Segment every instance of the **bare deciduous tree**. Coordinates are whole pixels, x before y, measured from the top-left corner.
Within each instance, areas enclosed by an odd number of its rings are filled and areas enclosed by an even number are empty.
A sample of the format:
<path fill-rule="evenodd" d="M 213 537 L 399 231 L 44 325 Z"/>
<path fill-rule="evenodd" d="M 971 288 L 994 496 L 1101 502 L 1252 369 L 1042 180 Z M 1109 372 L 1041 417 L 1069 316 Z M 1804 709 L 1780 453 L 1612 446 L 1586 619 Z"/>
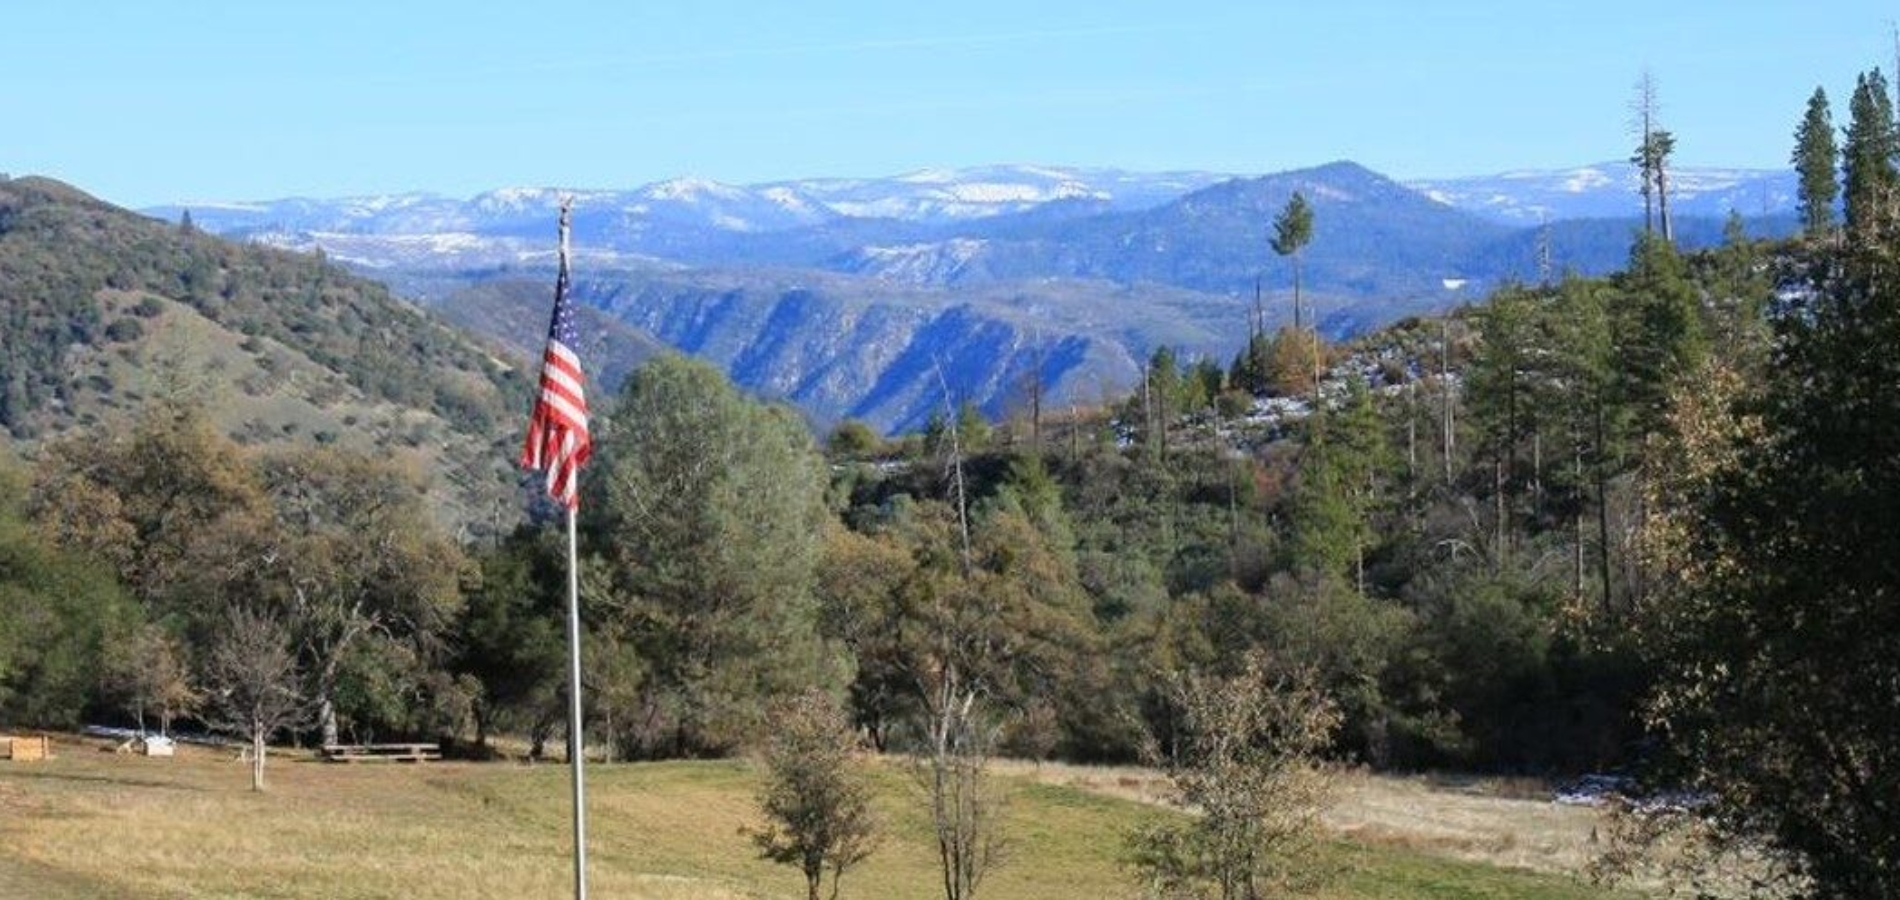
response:
<path fill-rule="evenodd" d="M 938 851 L 945 900 L 972 900 L 983 877 L 1003 861 L 1004 845 L 999 825 L 1001 798 L 988 773 L 988 753 L 994 737 L 992 728 L 982 720 L 979 702 L 983 693 L 979 685 L 965 678 L 955 661 L 942 666 L 927 686 L 926 754 L 920 762 L 918 774 L 927 792 Z"/>
<path fill-rule="evenodd" d="M 1289 880 L 1297 871 L 1295 851 L 1312 836 L 1332 781 L 1317 757 L 1341 722 L 1337 706 L 1322 693 L 1311 673 L 1274 674 L 1264 653 L 1249 654 L 1241 672 L 1227 679 L 1190 674 L 1177 677 L 1169 689 L 1176 714 L 1169 748 L 1149 748 L 1169 778 L 1176 802 L 1195 815 L 1190 820 L 1156 824 L 1133 835 L 1130 857 L 1150 896 L 1168 898 L 1220 897 L 1224 900 L 1257 900 L 1272 883 Z"/>
<path fill-rule="evenodd" d="M 299 675 L 287 628 L 267 615 L 240 608 L 231 610 L 226 626 L 206 658 L 204 672 L 212 727 L 249 741 L 253 791 L 263 791 L 266 745 L 273 734 L 298 722 L 306 708 L 299 690 Z"/>

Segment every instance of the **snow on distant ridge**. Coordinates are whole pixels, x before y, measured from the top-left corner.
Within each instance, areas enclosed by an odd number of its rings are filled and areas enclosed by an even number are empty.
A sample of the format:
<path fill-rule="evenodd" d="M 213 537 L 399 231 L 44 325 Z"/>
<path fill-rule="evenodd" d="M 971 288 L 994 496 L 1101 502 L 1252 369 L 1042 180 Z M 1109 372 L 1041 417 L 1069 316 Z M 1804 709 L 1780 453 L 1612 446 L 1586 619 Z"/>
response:
<path fill-rule="evenodd" d="M 910 244 L 895 246 L 868 246 L 858 251 L 851 263 L 852 269 L 890 283 L 921 285 L 950 283 L 965 273 L 973 262 L 980 258 L 988 246 L 988 242 L 980 239 L 955 238 L 943 242 Z"/>
<path fill-rule="evenodd" d="M 995 165 L 964 169 L 931 168 L 883 178 L 826 178 L 739 185 L 693 176 L 676 177 L 627 190 L 581 190 L 551 186 L 504 186 L 461 200 L 424 192 L 335 198 L 237 202 L 221 201 L 159 207 L 151 211 L 174 219 L 186 208 L 211 212 L 203 227 L 222 233 L 250 234 L 262 231 L 396 234 L 509 231 L 527 226 L 524 216 L 538 216 L 567 196 L 583 207 L 617 210 L 636 228 L 634 220 L 658 217 L 679 225 L 696 216 L 704 228 L 761 231 L 817 224 L 834 218 L 891 218 L 922 223 L 963 221 L 1020 212 L 1056 200 L 1090 200 L 1129 210 L 1154 206 L 1231 177 L 1219 173 L 1175 172 L 1152 174 L 1039 165 Z"/>
<path fill-rule="evenodd" d="M 1086 198 L 1107 199 L 1110 195 L 1074 181 L 1064 181 L 1047 188 L 1022 183 L 990 182 L 954 183 L 944 192 L 959 202 L 968 203 L 1027 203 L 1034 204 L 1064 199 Z"/>
<path fill-rule="evenodd" d="M 1494 175 L 1410 181 L 1407 185 L 1436 201 L 1511 224 L 1526 225 L 1549 219 L 1633 217 L 1641 215 L 1642 203 L 1634 170 L 1627 162 L 1604 162 L 1590 165 L 1548 170 L 1514 170 Z M 1794 208 L 1794 177 L 1792 171 L 1707 167 L 1681 167 L 1670 170 L 1671 208 L 1678 215 L 1723 217 L 1731 209 L 1755 216 L 1787 213 Z"/>
<path fill-rule="evenodd" d="M 706 197 L 722 200 L 744 199 L 747 195 L 746 189 L 706 179 L 694 177 L 680 177 L 648 185 L 637 192 L 640 196 L 657 200 L 693 200 Z"/>
<path fill-rule="evenodd" d="M 1563 190 L 1572 193 L 1582 193 L 1589 190 L 1598 189 L 1611 184 L 1614 180 L 1599 169 L 1586 167 L 1572 171 L 1563 183 Z"/>

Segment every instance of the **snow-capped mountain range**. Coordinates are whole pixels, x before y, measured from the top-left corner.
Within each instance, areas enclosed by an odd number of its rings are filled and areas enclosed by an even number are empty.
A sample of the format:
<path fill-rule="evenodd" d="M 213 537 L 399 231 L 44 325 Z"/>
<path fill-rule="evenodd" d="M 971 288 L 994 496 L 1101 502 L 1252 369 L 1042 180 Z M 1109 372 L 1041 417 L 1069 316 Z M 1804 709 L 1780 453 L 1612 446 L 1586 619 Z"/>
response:
<path fill-rule="evenodd" d="M 222 233 L 260 230 L 384 234 L 507 232 L 524 217 L 538 224 L 561 196 L 571 196 L 581 209 L 617 209 L 629 217 L 675 218 L 683 215 L 701 224 L 737 232 L 760 232 L 814 225 L 842 218 L 881 219 L 932 224 L 1025 212 L 1059 201 L 1077 201 L 1119 211 L 1153 207 L 1213 184 L 1249 175 L 1200 171 L 1140 173 L 1112 169 L 1011 165 L 957 169 L 929 169 L 888 177 L 852 179 L 827 178 L 738 185 L 685 176 L 622 191 L 509 186 L 462 199 L 424 192 L 322 199 L 298 198 L 243 202 L 211 201 L 169 204 L 145 210 L 165 218 L 189 209 L 202 227 Z M 1635 174 L 1628 163 L 1609 162 L 1564 169 L 1514 171 L 1489 175 L 1420 179 L 1401 182 L 1437 201 L 1509 224 L 1534 224 L 1542 220 L 1617 217 L 1641 212 Z M 1794 175 L 1790 170 L 1682 168 L 1670 172 L 1672 200 L 1684 215 L 1724 215 L 1731 208 L 1752 216 L 1790 211 L 1794 203 Z"/>
<path fill-rule="evenodd" d="M 1638 176 L 1629 163 L 1609 162 L 1567 169 L 1515 171 L 1487 176 L 1416 180 L 1407 184 L 1440 202 L 1508 224 L 1535 225 L 1545 221 L 1626 217 L 1642 214 Z M 1732 209 L 1746 216 L 1763 218 L 1793 211 L 1796 202 L 1795 175 L 1791 170 L 1688 168 L 1668 171 L 1672 215 L 1722 218 Z"/>
<path fill-rule="evenodd" d="M 422 193 L 320 200 L 180 204 L 145 211 L 233 238 L 325 253 L 418 299 L 489 325 L 538 316 L 553 257 L 551 226 L 561 196 L 573 197 L 578 300 L 652 339 L 713 361 L 751 390 L 796 402 L 819 422 L 855 415 L 884 428 L 914 426 L 941 402 L 940 359 L 954 391 L 999 414 L 1026 372 L 1035 371 L 1057 398 L 1131 383 L 1141 359 L 1158 344 L 1223 359 L 1232 355 L 1259 289 L 1273 318 L 1287 315 L 1292 270 L 1269 249 L 1272 218 L 1298 190 L 1315 208 L 1315 236 L 1303 257 L 1305 294 L 1323 329 L 1335 337 L 1474 298 L 1501 281 L 1535 277 L 1542 247 L 1559 270 L 1596 273 L 1621 265 L 1643 206 L 1623 163 L 1404 184 L 1348 161 L 1255 177 L 1209 172 L 1144 173 L 1044 166 L 994 166 L 858 179 L 816 179 L 741 185 L 684 177 L 624 190 L 505 188 L 462 199 Z M 1751 234 L 1785 233 L 1793 198 L 1791 173 L 1683 168 L 1672 173 L 1672 207 L 1683 247 L 1705 246 L 1721 238 L 1720 218 L 1733 208 L 1750 217 Z"/>
<path fill-rule="evenodd" d="M 1028 224 L 1154 209 L 1242 175 L 1200 171 L 1145 173 L 1110 169 L 998 164 L 966 169 L 928 169 L 889 177 L 807 179 L 740 185 L 684 176 L 631 189 L 502 188 L 462 199 L 421 192 L 344 198 L 182 203 L 148 209 L 147 214 L 176 219 L 188 209 L 198 226 L 216 233 L 301 250 L 321 248 L 339 261 L 374 270 L 535 264 L 545 253 L 547 221 L 563 195 L 576 201 L 576 239 L 601 261 L 636 263 L 664 259 L 699 265 L 727 262 L 782 262 L 784 236 L 826 232 L 855 270 L 869 264 L 892 271 L 905 281 L 940 281 L 971 263 L 973 246 L 995 229 L 1020 230 Z M 1572 168 L 1402 182 L 1433 201 L 1499 224 L 1518 227 L 1568 219 L 1633 218 L 1642 214 L 1634 177 L 1627 163 L 1603 163 Z M 1794 175 L 1784 170 L 1685 168 L 1671 172 L 1671 208 L 1677 217 L 1722 217 L 1732 209 L 1754 218 L 1786 214 L 1794 207 Z M 802 262 L 808 247 L 790 253 Z"/>
<path fill-rule="evenodd" d="M 576 209 L 594 215 L 617 214 L 628 228 L 643 222 L 701 227 L 736 233 L 760 233 L 823 224 L 841 219 L 875 219 L 924 224 L 940 224 L 1024 212 L 1061 201 L 1082 202 L 1108 209 L 1133 209 L 1156 205 L 1235 176 L 1208 172 L 1133 173 L 1116 170 L 1033 166 L 991 166 L 965 169 L 928 169 L 885 178 L 845 179 L 832 178 L 737 185 L 685 176 L 626 190 L 583 190 L 542 187 L 509 187 L 486 192 L 464 200 L 425 192 L 326 199 L 295 198 L 265 201 L 180 203 L 147 209 L 148 214 L 174 218 L 188 208 L 199 226 L 218 233 L 509 234 L 526 227 L 545 231 L 545 215 L 564 195 L 574 198 Z"/>

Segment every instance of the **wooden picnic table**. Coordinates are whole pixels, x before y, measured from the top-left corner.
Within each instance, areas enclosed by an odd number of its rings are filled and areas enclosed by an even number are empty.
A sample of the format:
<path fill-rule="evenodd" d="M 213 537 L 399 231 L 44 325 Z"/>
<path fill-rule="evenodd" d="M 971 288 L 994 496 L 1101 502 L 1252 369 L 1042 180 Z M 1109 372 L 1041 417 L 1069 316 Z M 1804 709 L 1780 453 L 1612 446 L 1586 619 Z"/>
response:
<path fill-rule="evenodd" d="M 439 743 L 381 743 L 380 744 L 326 745 L 319 750 L 326 761 L 344 763 L 367 762 L 422 762 L 442 759 Z"/>

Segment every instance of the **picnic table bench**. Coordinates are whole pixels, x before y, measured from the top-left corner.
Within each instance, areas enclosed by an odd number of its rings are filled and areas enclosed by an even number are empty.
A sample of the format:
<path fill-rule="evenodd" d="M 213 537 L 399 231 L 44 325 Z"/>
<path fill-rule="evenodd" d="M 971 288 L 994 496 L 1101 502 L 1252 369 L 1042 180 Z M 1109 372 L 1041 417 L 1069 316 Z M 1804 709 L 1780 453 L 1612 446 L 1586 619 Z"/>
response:
<path fill-rule="evenodd" d="M 326 761 L 344 763 L 367 762 L 422 762 L 442 759 L 440 747 L 437 743 L 388 743 L 386 744 L 328 745 L 321 747 L 321 755 Z"/>

